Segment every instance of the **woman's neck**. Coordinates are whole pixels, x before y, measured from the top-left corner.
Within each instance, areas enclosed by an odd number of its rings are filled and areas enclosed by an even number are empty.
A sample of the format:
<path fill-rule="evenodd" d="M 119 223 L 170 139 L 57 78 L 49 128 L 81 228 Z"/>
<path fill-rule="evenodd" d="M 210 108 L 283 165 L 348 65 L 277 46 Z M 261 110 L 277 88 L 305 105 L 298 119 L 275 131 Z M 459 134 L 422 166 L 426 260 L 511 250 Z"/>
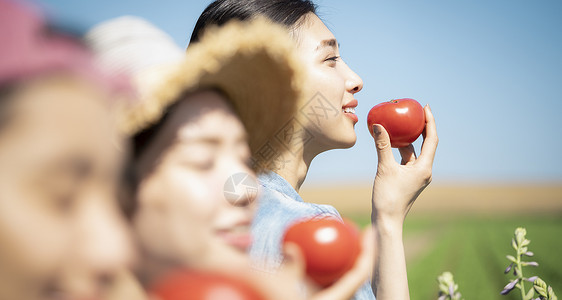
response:
<path fill-rule="evenodd" d="M 278 158 L 272 169 L 276 173 L 282 177 L 298 192 L 299 192 L 301 186 L 305 180 L 312 161 L 319 153 L 316 152 L 305 146 L 299 148 L 283 151 Z"/>

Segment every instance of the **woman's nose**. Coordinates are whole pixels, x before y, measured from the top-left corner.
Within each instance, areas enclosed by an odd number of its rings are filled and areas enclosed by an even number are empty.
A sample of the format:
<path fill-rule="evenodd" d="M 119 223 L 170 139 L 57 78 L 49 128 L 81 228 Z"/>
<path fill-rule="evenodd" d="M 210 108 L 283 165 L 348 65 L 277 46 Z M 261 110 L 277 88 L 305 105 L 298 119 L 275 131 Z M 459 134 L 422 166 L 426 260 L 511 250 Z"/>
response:
<path fill-rule="evenodd" d="M 69 247 L 63 279 L 64 288 L 76 299 L 92 299 L 97 298 L 106 293 L 115 286 L 120 277 L 132 267 L 135 254 L 132 244 L 132 239 L 125 221 L 118 210 L 116 201 L 112 201 L 101 194 L 86 196 L 81 203 L 75 216 L 76 221 L 72 224 L 74 232 L 73 244 Z"/>
<path fill-rule="evenodd" d="M 354 94 L 362 90 L 363 86 L 363 81 L 359 75 L 357 74 L 346 65 L 348 70 L 348 73 L 346 81 L 346 88 L 350 93 Z"/>
<path fill-rule="evenodd" d="M 80 246 L 77 245 L 76 249 L 81 252 L 76 254 L 82 261 L 81 265 L 85 266 L 93 277 L 110 278 L 125 269 L 131 267 L 135 254 L 132 244 L 132 238 L 125 221 L 118 210 L 116 203 L 111 202 L 100 199 L 93 199 L 85 207 L 80 219 L 81 223 L 77 233 Z"/>

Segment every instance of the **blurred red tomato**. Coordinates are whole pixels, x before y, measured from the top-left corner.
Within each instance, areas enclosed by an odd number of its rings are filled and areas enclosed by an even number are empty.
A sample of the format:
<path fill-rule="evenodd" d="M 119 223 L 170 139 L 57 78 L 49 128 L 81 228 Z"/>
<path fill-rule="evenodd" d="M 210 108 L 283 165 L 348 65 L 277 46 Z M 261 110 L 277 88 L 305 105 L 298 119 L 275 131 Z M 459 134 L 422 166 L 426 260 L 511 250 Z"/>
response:
<path fill-rule="evenodd" d="M 224 275 L 181 270 L 174 272 L 164 277 L 155 284 L 150 290 L 150 294 L 162 300 L 222 300 L 226 299 L 237 300 L 265 300 L 262 296 L 245 282 Z"/>
<path fill-rule="evenodd" d="M 344 274 L 351 269 L 361 249 L 358 228 L 353 224 L 344 223 L 334 218 L 322 218 L 320 219 L 309 219 L 298 222 L 289 227 L 286 232 L 283 241 L 284 243 L 289 242 L 295 243 L 300 247 L 306 261 L 306 273 L 312 280 L 322 287 L 326 287 L 332 284 L 336 281 Z"/>
<path fill-rule="evenodd" d="M 404 98 L 381 103 L 373 107 L 368 114 L 367 121 L 370 133 L 374 136 L 373 131 L 373 124 L 381 124 L 387 131 L 390 137 L 391 143 L 391 147 L 398 148 L 407 146 L 415 141 L 422 132 L 425 126 L 425 114 L 422 106 L 416 100 L 408 98 Z"/>

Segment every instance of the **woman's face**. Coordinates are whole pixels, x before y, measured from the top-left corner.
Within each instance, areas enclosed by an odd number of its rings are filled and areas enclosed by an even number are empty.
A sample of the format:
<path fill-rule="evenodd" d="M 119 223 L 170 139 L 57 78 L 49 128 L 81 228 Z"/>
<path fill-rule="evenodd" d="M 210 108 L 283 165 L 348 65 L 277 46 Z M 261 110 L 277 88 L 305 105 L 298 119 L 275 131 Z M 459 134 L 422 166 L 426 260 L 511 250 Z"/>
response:
<path fill-rule="evenodd" d="M 352 71 L 340 57 L 338 44 L 333 34 L 315 14 L 309 13 L 305 18 L 303 25 L 296 30 L 297 52 L 306 68 L 308 79 L 304 93 L 304 103 L 300 104 L 300 110 L 303 114 L 299 116 L 303 121 L 314 138 L 312 143 L 321 151 L 337 148 L 347 148 L 353 146 L 356 141 L 354 126 L 358 120 L 354 110 L 358 103 L 353 95 L 362 89 L 363 83 L 360 77 Z"/>
<path fill-rule="evenodd" d="M 21 87 L 6 99 L 0 99 L 7 102 L 5 119 L 0 128 L 0 251 L 0 299 L 105 299 L 117 272 L 127 267 L 131 260 L 132 252 L 126 226 L 119 213 L 115 197 L 121 159 L 117 146 L 118 139 L 111 125 L 106 99 L 91 86 L 68 77 L 59 77 L 37 80 Z"/>
<path fill-rule="evenodd" d="M 160 130 L 140 157 L 136 169 L 141 178 L 137 192 L 138 209 L 134 218 L 134 226 L 146 256 L 145 261 L 149 266 L 144 269 L 154 274 L 144 274 L 150 278 L 179 265 L 195 268 L 223 268 L 247 263 L 246 251 L 251 242 L 250 227 L 254 212 L 257 187 L 254 174 L 249 167 L 250 153 L 244 126 L 221 94 L 210 91 L 204 91 L 189 95 L 175 106 Z M 248 189 L 234 191 L 228 195 L 229 186 L 227 181 L 241 187 L 247 185 Z"/>

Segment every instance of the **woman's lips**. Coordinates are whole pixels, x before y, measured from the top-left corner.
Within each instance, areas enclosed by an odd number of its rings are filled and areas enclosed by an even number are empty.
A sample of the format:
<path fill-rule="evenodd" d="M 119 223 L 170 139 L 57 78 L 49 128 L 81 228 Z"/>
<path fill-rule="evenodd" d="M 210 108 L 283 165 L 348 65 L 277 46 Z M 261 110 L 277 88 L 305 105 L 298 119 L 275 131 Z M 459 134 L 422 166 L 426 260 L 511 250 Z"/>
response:
<path fill-rule="evenodd" d="M 234 225 L 222 226 L 216 231 L 219 238 L 220 238 L 227 244 L 242 251 L 246 252 L 250 247 L 252 243 L 251 226 L 251 219 L 245 219 L 234 223 Z"/>
<path fill-rule="evenodd" d="M 358 100 L 356 99 L 354 99 L 352 100 L 343 106 L 342 108 L 344 108 L 344 109 L 348 107 L 355 108 L 358 106 Z"/>
<path fill-rule="evenodd" d="M 249 231 L 219 231 L 218 233 L 219 237 L 229 245 L 238 249 L 245 252 L 249 249 L 252 243 L 252 237 Z"/>
<path fill-rule="evenodd" d="M 348 103 L 342 107 L 343 114 L 345 115 L 352 120 L 353 120 L 353 124 L 359 122 L 359 119 L 355 113 L 355 109 L 359 103 L 355 98 Z"/>
<path fill-rule="evenodd" d="M 358 101 L 355 99 L 354 99 L 342 107 L 342 110 L 344 114 L 345 115 L 351 119 L 354 123 L 354 124 L 358 122 L 358 117 L 355 113 L 355 109 L 358 105 Z"/>
<path fill-rule="evenodd" d="M 352 120 L 353 120 L 353 121 L 355 125 L 358 121 L 358 116 L 354 113 L 350 113 L 344 112 L 344 114 Z"/>

